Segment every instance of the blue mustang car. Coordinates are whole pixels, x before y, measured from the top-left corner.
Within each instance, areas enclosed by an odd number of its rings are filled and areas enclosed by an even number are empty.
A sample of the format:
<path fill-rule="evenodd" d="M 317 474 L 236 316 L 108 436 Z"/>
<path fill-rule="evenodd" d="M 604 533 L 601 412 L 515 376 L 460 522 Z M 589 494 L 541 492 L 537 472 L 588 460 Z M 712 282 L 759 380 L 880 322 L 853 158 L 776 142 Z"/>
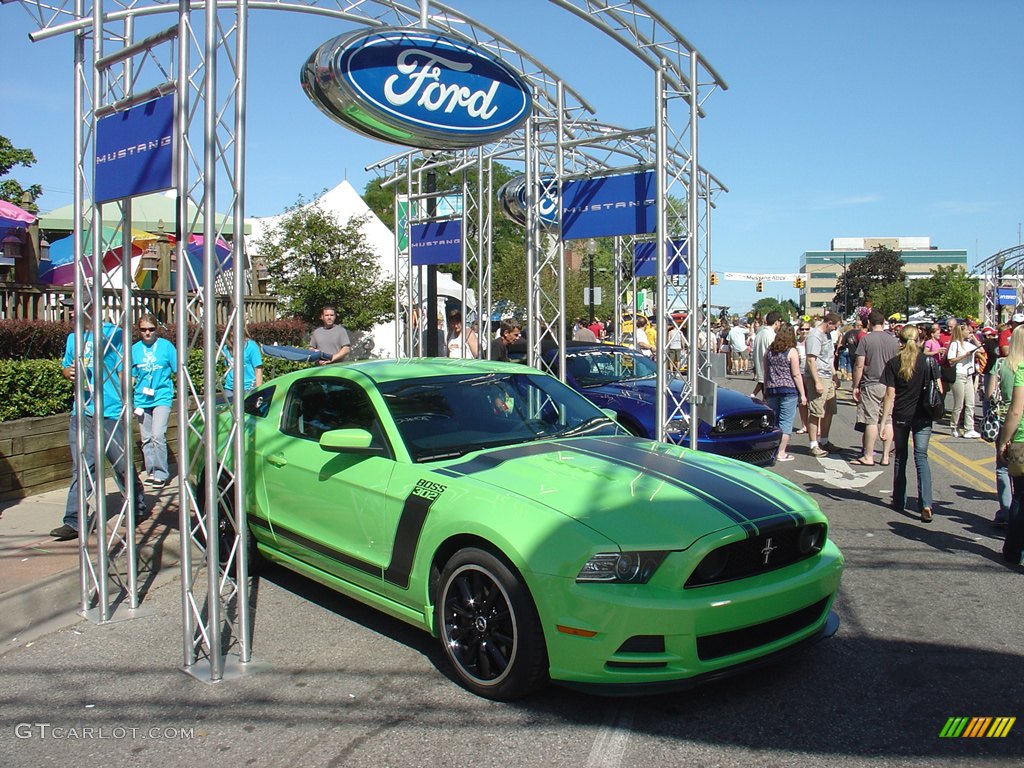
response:
<path fill-rule="evenodd" d="M 571 342 L 566 345 L 566 383 L 603 409 L 613 410 L 620 425 L 635 435 L 655 439 L 656 363 L 631 348 L 598 343 Z M 782 432 L 776 425 L 773 411 L 762 402 L 732 389 L 718 386 L 715 424 L 700 422 L 698 429 L 698 449 L 762 466 L 774 463 Z M 667 431 L 667 438 L 672 442 L 688 444 L 688 405 L 684 404 L 680 418 L 673 420 Z M 685 376 L 670 380 L 670 386 L 677 400 L 684 398 Z M 557 348 L 544 349 L 543 357 L 546 367 L 553 371 L 557 366 Z"/>

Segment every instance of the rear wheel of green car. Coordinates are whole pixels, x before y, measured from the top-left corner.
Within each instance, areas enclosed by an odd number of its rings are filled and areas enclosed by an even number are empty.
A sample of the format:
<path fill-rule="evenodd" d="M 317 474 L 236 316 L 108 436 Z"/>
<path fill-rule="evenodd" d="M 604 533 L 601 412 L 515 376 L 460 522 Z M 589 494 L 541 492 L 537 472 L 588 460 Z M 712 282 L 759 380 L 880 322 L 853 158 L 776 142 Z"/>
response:
<path fill-rule="evenodd" d="M 507 701 L 523 697 L 543 687 L 548 681 L 548 662 L 543 635 L 535 606 L 521 578 L 503 561 L 489 552 L 475 547 L 459 550 L 447 563 L 441 573 L 435 611 L 435 618 L 442 648 L 452 665 L 461 684 L 472 692 L 490 699 Z"/>

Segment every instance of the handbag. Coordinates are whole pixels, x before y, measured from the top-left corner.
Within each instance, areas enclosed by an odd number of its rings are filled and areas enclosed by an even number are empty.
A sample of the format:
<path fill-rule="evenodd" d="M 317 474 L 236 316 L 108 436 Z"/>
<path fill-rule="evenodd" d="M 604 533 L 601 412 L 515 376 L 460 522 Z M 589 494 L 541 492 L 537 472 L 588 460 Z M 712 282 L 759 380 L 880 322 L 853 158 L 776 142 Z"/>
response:
<path fill-rule="evenodd" d="M 922 411 L 933 421 L 941 419 L 945 411 L 945 398 L 938 385 L 938 377 L 935 370 L 937 366 L 933 360 L 926 358 L 927 369 L 925 382 L 922 392 Z"/>
<path fill-rule="evenodd" d="M 990 404 L 989 409 L 984 419 L 981 430 L 981 434 L 983 439 L 989 442 L 994 442 L 998 436 L 1001 426 L 1001 422 L 994 398 Z"/>
<path fill-rule="evenodd" d="M 1024 443 L 1020 442 L 1011 442 L 1007 447 L 1007 458 L 1009 474 L 1016 477 L 1024 476 Z"/>

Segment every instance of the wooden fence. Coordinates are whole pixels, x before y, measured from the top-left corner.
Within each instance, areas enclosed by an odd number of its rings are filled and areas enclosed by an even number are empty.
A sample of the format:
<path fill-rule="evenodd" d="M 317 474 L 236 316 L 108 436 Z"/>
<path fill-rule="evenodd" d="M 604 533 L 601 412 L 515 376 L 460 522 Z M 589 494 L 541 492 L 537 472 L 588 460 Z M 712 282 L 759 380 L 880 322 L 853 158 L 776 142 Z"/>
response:
<path fill-rule="evenodd" d="M 0 319 L 20 319 L 62 321 L 72 321 L 73 317 L 69 309 L 61 305 L 61 299 L 73 298 L 74 292 L 70 286 L 46 286 L 0 282 Z M 148 312 L 154 314 L 162 323 L 173 323 L 176 319 L 177 292 L 134 289 L 132 293 L 132 323 L 142 314 Z M 268 322 L 278 319 L 276 297 L 259 295 L 244 297 L 244 309 L 247 322 Z M 231 297 L 224 295 L 216 298 L 214 311 L 216 324 L 223 325 L 229 321 L 232 307 Z M 121 290 L 107 289 L 103 293 L 102 306 L 113 313 L 120 312 L 122 297 Z"/>

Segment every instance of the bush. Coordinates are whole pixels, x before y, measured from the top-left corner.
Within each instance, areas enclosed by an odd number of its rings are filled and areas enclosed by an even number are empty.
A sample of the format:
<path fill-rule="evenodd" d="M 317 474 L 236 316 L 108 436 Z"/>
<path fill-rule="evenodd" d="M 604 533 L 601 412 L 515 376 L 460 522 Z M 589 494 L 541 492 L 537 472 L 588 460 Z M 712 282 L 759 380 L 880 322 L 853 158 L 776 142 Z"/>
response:
<path fill-rule="evenodd" d="M 0 320 L 0 359 L 11 360 L 63 358 L 67 335 L 73 332 L 74 328 L 72 323 L 32 320 Z"/>
<path fill-rule="evenodd" d="M 32 416 L 45 416 L 70 412 L 73 403 L 74 391 L 72 383 L 63 377 L 60 360 L 0 360 L 0 422 Z M 308 367 L 306 363 L 295 362 L 265 356 L 263 369 L 264 381 L 290 372 Z M 203 394 L 203 350 L 193 349 L 189 354 L 187 366 L 199 396 Z M 218 378 L 222 380 L 226 367 L 223 360 L 218 363 Z"/>
<path fill-rule="evenodd" d="M 31 416 L 46 416 L 70 411 L 74 396 L 73 384 L 64 378 L 59 360 L 0 360 L 0 422 Z"/>

